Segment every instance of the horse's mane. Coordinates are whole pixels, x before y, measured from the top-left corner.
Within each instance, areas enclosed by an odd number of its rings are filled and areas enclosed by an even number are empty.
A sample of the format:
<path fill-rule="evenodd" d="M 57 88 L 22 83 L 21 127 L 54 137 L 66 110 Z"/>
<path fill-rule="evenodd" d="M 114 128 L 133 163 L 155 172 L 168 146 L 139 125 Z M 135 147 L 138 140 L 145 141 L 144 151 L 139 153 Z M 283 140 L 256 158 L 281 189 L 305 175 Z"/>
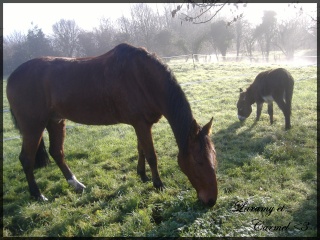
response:
<path fill-rule="evenodd" d="M 118 66 L 122 67 L 126 65 L 128 61 L 131 61 L 133 57 L 139 57 L 144 58 L 151 63 L 153 67 L 160 70 L 159 72 L 163 73 L 161 77 L 162 81 L 165 81 L 166 96 L 165 97 L 166 101 L 165 103 L 166 109 L 166 113 L 163 113 L 167 119 L 172 129 L 177 142 L 179 148 L 183 153 L 187 148 L 187 142 L 190 128 L 193 118 L 191 110 L 190 105 L 183 91 L 177 81 L 174 75 L 167 65 L 158 58 L 156 54 L 149 53 L 148 51 L 143 48 L 137 48 L 132 46 L 128 44 L 119 44 L 114 50 L 116 51 L 114 53 L 117 59 L 116 61 Z"/>
<path fill-rule="evenodd" d="M 180 86 L 177 82 L 176 79 L 172 73 L 170 73 L 170 80 L 167 81 L 167 92 L 166 103 L 168 114 L 168 116 L 166 116 L 173 131 L 179 148 L 183 153 L 187 148 L 187 143 L 189 132 L 193 118 L 190 105 L 185 95 Z"/>

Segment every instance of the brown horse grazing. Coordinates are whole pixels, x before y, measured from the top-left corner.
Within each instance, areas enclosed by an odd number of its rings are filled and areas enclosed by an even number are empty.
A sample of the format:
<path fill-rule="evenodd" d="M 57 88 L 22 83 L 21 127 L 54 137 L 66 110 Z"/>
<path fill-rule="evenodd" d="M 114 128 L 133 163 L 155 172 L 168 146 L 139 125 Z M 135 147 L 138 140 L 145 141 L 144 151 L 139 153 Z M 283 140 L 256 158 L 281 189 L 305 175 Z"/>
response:
<path fill-rule="evenodd" d="M 266 102 L 268 103 L 268 112 L 270 119 L 270 123 L 273 124 L 273 102 L 274 100 L 282 111 L 285 117 L 285 129 L 290 129 L 291 127 L 290 119 L 291 111 L 291 106 L 294 84 L 294 80 L 290 73 L 286 70 L 282 68 L 278 68 L 273 70 L 265 71 L 258 74 L 253 83 L 249 86 L 245 92 L 240 88 L 240 95 L 239 99 L 237 103 L 238 113 L 238 117 L 241 122 L 251 115 L 252 109 L 251 105 L 254 103 L 257 103 L 257 112 L 256 121 L 258 121 L 260 117 L 262 109 L 263 103 Z"/>
<path fill-rule="evenodd" d="M 193 117 L 190 106 L 184 93 L 170 70 L 153 55 L 142 48 L 138 48 L 125 44 L 121 44 L 105 54 L 97 57 L 87 58 L 69 58 L 47 57 L 39 58 L 28 61 L 17 68 L 10 76 L 7 83 L 7 95 L 12 113 L 22 136 L 22 148 L 19 158 L 23 167 L 29 186 L 30 194 L 37 199 L 47 200 L 40 192 L 35 180 L 33 172 L 34 168 L 43 166 L 48 163 L 48 157 L 42 137 L 44 129 L 48 131 L 50 143 L 49 152 L 61 170 L 69 184 L 74 186 L 76 190 L 81 191 L 86 187 L 78 181 L 65 162 L 63 144 L 66 131 L 65 118 L 81 124 L 96 125 L 108 125 L 120 123 L 130 124 L 134 127 L 137 137 L 138 159 L 137 172 L 143 181 L 147 180 L 145 168 L 145 158 L 149 164 L 152 174 L 152 180 L 155 188 L 162 189 L 163 185 L 158 172 L 157 159 L 154 148 L 151 132 L 152 125 L 158 121 L 162 115 L 166 117 L 173 131 L 179 149 L 178 164 L 196 190 L 199 199 L 206 205 L 213 206 L 217 200 L 216 157 L 214 146 L 209 137 L 213 119 L 203 127 L 199 126 Z"/>

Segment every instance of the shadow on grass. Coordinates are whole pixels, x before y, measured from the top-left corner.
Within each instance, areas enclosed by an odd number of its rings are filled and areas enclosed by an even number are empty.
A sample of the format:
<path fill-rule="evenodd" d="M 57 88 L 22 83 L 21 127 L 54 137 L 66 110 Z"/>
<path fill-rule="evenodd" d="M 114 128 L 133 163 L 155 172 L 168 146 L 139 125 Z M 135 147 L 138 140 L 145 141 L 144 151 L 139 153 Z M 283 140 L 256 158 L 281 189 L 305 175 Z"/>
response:
<path fill-rule="evenodd" d="M 225 128 L 213 134 L 212 139 L 215 145 L 217 153 L 218 169 L 222 171 L 228 168 L 238 166 L 242 166 L 244 163 L 249 161 L 251 155 L 262 154 L 266 145 L 272 142 L 273 140 L 271 136 L 267 134 L 263 137 L 257 138 L 255 135 L 257 122 L 255 122 L 250 126 L 249 126 L 242 131 L 237 131 L 245 126 L 245 122 L 237 121 Z"/>
<path fill-rule="evenodd" d="M 292 214 L 293 218 L 293 227 L 298 231 L 300 231 L 301 235 L 301 236 L 310 237 L 316 237 L 317 235 L 318 224 L 317 221 L 317 215 L 318 217 L 316 205 L 317 205 L 317 194 L 315 190 L 314 193 L 311 194 L 307 196 L 306 200 L 301 203 L 299 208 Z"/>
<path fill-rule="evenodd" d="M 199 218 L 203 218 L 201 217 L 211 209 L 206 207 L 198 201 L 192 201 L 190 205 L 186 206 L 184 201 L 180 201 L 178 200 L 171 202 L 170 206 L 168 206 L 164 209 L 160 209 L 164 207 L 164 204 L 155 205 L 152 210 L 152 217 L 157 226 L 152 229 L 152 230 L 147 232 L 145 236 L 150 237 L 179 237 L 181 232 L 186 230 Z"/>

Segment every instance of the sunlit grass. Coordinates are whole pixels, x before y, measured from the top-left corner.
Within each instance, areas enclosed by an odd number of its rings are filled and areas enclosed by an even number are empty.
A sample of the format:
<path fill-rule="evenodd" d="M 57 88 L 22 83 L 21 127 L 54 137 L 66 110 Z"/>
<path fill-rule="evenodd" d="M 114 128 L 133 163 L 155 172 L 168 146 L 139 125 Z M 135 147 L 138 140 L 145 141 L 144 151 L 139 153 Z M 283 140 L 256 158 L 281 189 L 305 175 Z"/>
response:
<path fill-rule="evenodd" d="M 43 203 L 36 202 L 30 199 L 26 180 L 18 157 L 21 146 L 21 138 L 3 141 L 3 236 L 20 236 L 25 237 L 40 236 L 103 236 L 182 236 L 187 237 L 222 236 L 249 237 L 270 236 L 287 237 L 316 236 L 317 217 L 316 182 L 316 145 L 317 139 L 316 66 L 246 64 L 234 63 L 196 63 L 196 69 L 190 61 L 186 62 L 168 62 L 187 96 L 196 119 L 202 125 L 206 123 L 213 117 L 212 139 L 216 147 L 218 163 L 217 173 L 219 194 L 217 204 L 211 209 L 204 208 L 197 200 L 195 191 L 184 174 L 179 169 L 176 158 L 178 150 L 174 137 L 167 121 L 163 118 L 153 126 L 154 145 L 159 159 L 159 171 L 166 188 L 162 193 L 154 189 L 151 182 L 142 183 L 136 172 L 137 159 L 136 138 L 133 127 L 126 125 L 100 126 L 91 126 L 77 125 L 69 120 L 65 145 L 66 161 L 79 180 L 87 187 L 83 194 L 78 194 L 68 185 L 59 169 L 53 161 L 47 168 L 36 170 L 35 177 L 42 192 L 50 201 Z M 276 67 L 284 67 L 290 71 L 296 81 L 293 98 L 292 130 L 284 131 L 284 116 L 275 104 L 274 111 L 275 124 L 270 125 L 265 105 L 259 123 L 254 122 L 255 105 L 252 114 L 244 123 L 240 123 L 236 116 L 236 104 L 239 88 L 247 88 L 259 72 Z M 248 201 L 250 206 L 283 207 L 283 211 L 273 211 L 269 216 L 259 212 L 232 212 L 234 204 L 239 201 Z M 9 113 L 3 113 L 3 138 L 19 136 L 18 131 L 13 128 Z M 268 231 L 254 229 L 253 219 L 259 219 L 266 225 L 284 226 L 290 224 L 287 231 Z M 48 135 L 44 134 L 45 142 L 48 148 Z M 4 96 L 4 109 L 9 105 Z M 147 176 L 152 174 L 147 166 Z"/>

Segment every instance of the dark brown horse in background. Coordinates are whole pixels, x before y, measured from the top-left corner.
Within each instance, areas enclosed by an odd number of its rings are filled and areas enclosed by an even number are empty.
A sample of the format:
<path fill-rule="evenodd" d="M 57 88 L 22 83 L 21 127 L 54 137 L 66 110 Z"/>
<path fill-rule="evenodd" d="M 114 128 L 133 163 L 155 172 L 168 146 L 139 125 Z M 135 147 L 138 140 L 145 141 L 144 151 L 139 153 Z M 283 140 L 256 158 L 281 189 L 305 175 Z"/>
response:
<path fill-rule="evenodd" d="M 49 152 L 61 170 L 69 184 L 74 186 L 76 190 L 81 191 L 86 187 L 78 181 L 65 162 L 63 144 L 66 131 L 65 119 L 84 124 L 93 125 L 107 125 L 121 123 L 133 125 L 137 136 L 138 160 L 137 171 L 143 181 L 147 180 L 145 169 L 145 158 L 151 169 L 154 188 L 162 189 L 163 185 L 158 172 L 157 159 L 154 148 L 151 132 L 152 125 L 164 115 L 172 128 L 179 149 L 178 160 L 179 166 L 186 175 L 197 192 L 198 198 L 207 205 L 213 206 L 217 198 L 217 184 L 215 168 L 216 162 L 215 150 L 209 136 L 212 124 L 212 120 L 203 127 L 199 126 L 193 117 L 190 106 L 182 90 L 171 71 L 152 54 L 141 48 L 137 48 L 126 44 L 121 44 L 105 54 L 97 57 L 87 58 L 66 58 L 48 57 L 33 59 L 19 66 L 9 77 L 7 85 L 7 95 L 12 113 L 22 136 L 22 148 L 19 158 L 23 167 L 29 186 L 30 194 L 37 199 L 47 200 L 40 192 L 35 180 L 33 172 L 34 168 L 43 166 L 48 163 L 48 155 L 45 148 L 43 138 L 43 130 L 47 128 L 50 143 Z"/>
<path fill-rule="evenodd" d="M 291 106 L 294 84 L 294 80 L 290 73 L 286 69 L 278 68 L 279 69 L 270 70 L 259 73 L 256 77 L 253 83 L 249 86 L 245 92 L 240 88 L 240 94 L 239 99 L 237 103 L 238 113 L 238 117 L 240 121 L 242 121 L 249 117 L 252 111 L 252 107 L 250 106 L 254 103 L 257 103 L 257 109 L 256 122 L 260 119 L 263 103 L 266 102 L 268 103 L 268 112 L 270 119 L 270 123 L 273 124 L 273 102 L 274 100 L 282 111 L 285 117 L 285 129 L 291 129 L 290 115 L 291 117 Z"/>

